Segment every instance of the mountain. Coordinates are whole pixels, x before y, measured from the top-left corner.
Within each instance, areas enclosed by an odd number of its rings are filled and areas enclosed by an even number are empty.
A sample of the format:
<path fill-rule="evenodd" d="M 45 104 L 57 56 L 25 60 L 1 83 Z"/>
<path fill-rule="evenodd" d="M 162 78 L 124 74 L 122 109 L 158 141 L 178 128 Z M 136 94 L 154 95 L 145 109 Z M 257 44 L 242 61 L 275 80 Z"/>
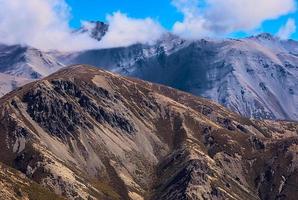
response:
<path fill-rule="evenodd" d="M 132 45 L 128 47 L 110 48 L 106 49 L 97 49 L 67 54 L 61 56 L 57 59 L 60 60 L 67 65 L 70 65 L 80 63 L 86 63 L 94 66 L 103 67 L 108 70 L 119 73 L 125 75 L 131 75 L 136 69 L 136 64 L 145 60 L 148 60 L 161 54 L 170 55 L 188 46 L 192 42 L 181 39 L 177 36 L 170 34 L 164 34 L 162 38 L 152 45 L 144 44 L 138 44 Z"/>
<path fill-rule="evenodd" d="M 47 76 L 66 66 L 62 63 L 71 58 L 74 52 L 65 52 L 53 51 L 49 52 L 40 50 L 29 46 L 23 45 L 10 45 L 0 44 L 0 97 L 7 93 L 25 84 Z M 76 30 L 75 30 L 73 34 L 83 34 L 87 33 L 93 38 L 99 41 L 106 33 L 108 29 L 108 25 L 102 22 L 96 21 L 90 21 L 88 22 L 84 22 L 84 26 Z M 67 60 L 58 60 L 62 57 Z"/>
<path fill-rule="evenodd" d="M 298 193 L 295 188 L 298 183 L 297 142 L 298 124 L 294 122 L 276 121 L 263 121 L 251 120 L 240 116 L 211 101 L 164 86 L 122 76 L 95 68 L 82 65 L 75 65 L 61 70 L 43 79 L 26 85 L 0 98 L 0 166 L 6 166 L 12 173 L 0 174 L 0 185 L 6 184 L 11 195 L 27 194 L 26 188 L 15 189 L 10 180 L 24 180 L 22 184 L 29 185 L 34 183 L 68 199 L 131 199 L 162 200 L 205 199 L 237 199 L 241 200 L 264 199 L 296 199 Z M 40 194 L 40 189 L 36 189 L 31 194 Z M 50 195 L 46 196 L 42 195 L 44 199 L 51 199 Z M 4 199 L 3 193 L 0 191 L 0 199 Z"/>
<path fill-rule="evenodd" d="M 10 75 L 4 73 L 0 73 L 0 96 L 2 96 L 11 91 L 16 89 L 21 86 L 25 85 L 27 83 L 32 82 L 32 79 L 22 78 L 24 77 L 18 77 Z"/>
<path fill-rule="evenodd" d="M 7 45 L 1 44 L 0 47 L 0 97 L 7 93 L 29 82 L 39 79 L 48 75 L 65 66 L 59 62 L 56 58 L 57 54 L 46 52 L 41 51 L 35 48 L 25 46 L 17 45 Z"/>
<path fill-rule="evenodd" d="M 44 77 L 56 71 L 65 66 L 56 60 L 55 55 L 49 52 L 45 52 L 32 47 L 16 45 L 9 46 L 7 45 L 0 45 L 0 73 L 9 74 L 18 77 L 23 77 L 29 79 L 36 79 Z"/>
<path fill-rule="evenodd" d="M 153 45 L 143 44 L 137 44 L 127 47 L 104 49 L 97 49 L 85 51 L 64 53 L 60 52 L 43 52 L 32 48 L 16 46 L 5 47 L 13 50 L 6 50 L 0 49 L 1 60 L 7 62 L 8 69 L 0 65 L 0 72 L 14 76 L 24 75 L 28 79 L 44 77 L 64 66 L 76 64 L 88 64 L 127 76 L 134 77 L 153 82 L 166 85 L 174 88 L 213 100 L 235 112 L 250 118 L 263 119 L 277 119 L 298 120 L 298 42 L 291 40 L 282 40 L 267 33 L 241 39 L 204 39 L 192 41 L 182 39 L 172 34 L 168 33 Z M 81 29 L 77 30 L 76 34 L 88 32 L 90 36 L 99 40 L 105 35 L 108 29 L 108 25 L 101 22 L 87 22 Z M 0 90 L 4 93 L 15 87 L 11 84 Z M 29 53 L 29 58 L 19 62 L 18 58 L 27 58 Z"/>
<path fill-rule="evenodd" d="M 98 66 L 102 66 L 106 69 L 125 75 L 139 78 L 145 80 L 170 86 L 193 94 L 211 99 L 242 115 L 259 119 L 287 119 L 298 120 L 298 97 L 297 93 L 298 85 L 298 42 L 291 40 L 284 41 L 269 34 L 261 34 L 257 36 L 241 39 L 230 39 L 220 40 L 204 39 L 196 41 L 187 41 L 169 34 L 155 44 L 150 46 L 139 44 L 128 47 L 108 49 L 92 50 L 76 54 L 70 59 L 66 61 L 67 64 L 84 63 Z"/>

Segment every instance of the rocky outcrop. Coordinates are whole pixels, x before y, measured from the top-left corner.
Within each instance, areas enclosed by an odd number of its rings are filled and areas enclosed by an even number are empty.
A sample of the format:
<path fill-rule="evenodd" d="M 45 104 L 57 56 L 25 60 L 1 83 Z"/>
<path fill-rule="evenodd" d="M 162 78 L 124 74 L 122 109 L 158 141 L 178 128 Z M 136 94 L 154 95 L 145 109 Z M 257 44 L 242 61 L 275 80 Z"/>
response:
<path fill-rule="evenodd" d="M 249 120 L 229 111 L 216 103 L 167 87 L 117 75 L 88 66 L 78 65 L 62 70 L 44 79 L 24 86 L 0 99 L 0 161 L 40 187 L 48 188 L 53 192 L 68 199 L 130 199 L 134 200 L 145 199 L 152 200 L 163 199 L 167 200 L 184 199 L 267 199 L 295 199 L 297 191 L 293 188 L 297 183 L 297 175 L 298 164 L 296 156 L 298 152 L 297 122 Z M 0 198 L 5 197 L 0 191 Z"/>
<path fill-rule="evenodd" d="M 25 200 L 30 199 L 46 200 L 50 199 L 63 200 L 64 198 L 55 194 L 55 193 L 45 188 L 44 188 L 31 180 L 23 174 L 12 168 L 8 167 L 8 166 L 1 163 L 0 164 L 0 187 L 1 189 L 0 194 L 0 198 L 3 199 Z"/>

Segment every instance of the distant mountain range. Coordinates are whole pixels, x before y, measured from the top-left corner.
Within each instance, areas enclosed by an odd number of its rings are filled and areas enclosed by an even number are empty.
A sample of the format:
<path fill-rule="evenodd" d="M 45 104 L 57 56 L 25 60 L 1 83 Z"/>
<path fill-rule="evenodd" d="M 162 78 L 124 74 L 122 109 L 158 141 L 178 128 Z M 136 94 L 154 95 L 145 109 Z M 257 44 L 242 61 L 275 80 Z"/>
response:
<path fill-rule="evenodd" d="M 43 79 L 26 85 L 0 98 L 0 199 L 16 199 L 51 200 L 55 199 L 110 200 L 193 200 L 202 199 L 223 200 L 227 199 L 242 200 L 269 200 L 282 199 L 295 200 L 297 196 L 298 173 L 297 123 L 293 122 L 252 120 L 242 117 L 211 101 L 164 86 L 122 76 L 84 65 L 75 65 L 59 71 Z"/>
<path fill-rule="evenodd" d="M 127 47 L 104 49 L 97 49 L 79 52 L 45 52 L 29 47 L 1 45 L 0 50 L 0 73 L 9 76 L 10 81 L 0 81 L 1 95 L 25 82 L 43 77 L 65 66 L 76 64 L 89 64 L 127 76 L 135 77 L 145 80 L 166 85 L 180 90 L 211 99 L 244 116 L 262 119 L 283 119 L 298 120 L 298 42 L 291 40 L 283 40 L 266 33 L 242 39 L 203 39 L 195 41 L 185 40 L 168 33 L 153 45 L 137 44 Z M 85 27 L 78 29 L 74 34 L 87 33 L 100 42 L 108 30 L 108 25 L 100 22 L 91 22 Z"/>

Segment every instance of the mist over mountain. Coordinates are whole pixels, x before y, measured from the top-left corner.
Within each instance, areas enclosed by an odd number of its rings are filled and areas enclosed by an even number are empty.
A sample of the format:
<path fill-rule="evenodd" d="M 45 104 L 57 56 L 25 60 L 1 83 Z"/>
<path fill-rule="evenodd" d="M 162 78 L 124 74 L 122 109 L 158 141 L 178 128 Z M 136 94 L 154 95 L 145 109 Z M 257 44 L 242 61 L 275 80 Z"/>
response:
<path fill-rule="evenodd" d="M 170 86 L 193 94 L 211 99 L 244 116 L 260 119 L 285 119 L 298 120 L 298 98 L 297 94 L 298 80 L 298 43 L 293 40 L 283 40 L 266 33 L 242 39 L 214 39 L 186 40 L 167 32 L 154 44 L 137 44 L 126 47 L 99 49 L 75 52 L 63 53 L 57 51 L 53 52 L 44 52 L 30 47 L 12 46 L 5 46 L 0 49 L 2 57 L 1 61 L 0 72 L 18 77 L 35 79 L 48 75 L 64 66 L 75 64 L 89 64 L 128 76 L 135 77 L 145 80 Z M 74 32 L 74 34 L 87 33 L 93 38 L 99 41 L 104 37 L 110 27 L 102 22 L 88 22 L 81 28 Z M 5 86 L 2 93 L 9 91 L 12 86 Z"/>

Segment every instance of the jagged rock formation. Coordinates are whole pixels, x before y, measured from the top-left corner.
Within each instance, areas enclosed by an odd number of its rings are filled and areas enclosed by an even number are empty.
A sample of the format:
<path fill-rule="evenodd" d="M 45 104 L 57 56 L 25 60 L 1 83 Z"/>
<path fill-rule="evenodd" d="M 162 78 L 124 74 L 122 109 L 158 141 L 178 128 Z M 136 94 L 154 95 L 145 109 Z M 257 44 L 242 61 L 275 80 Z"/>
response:
<path fill-rule="evenodd" d="M 122 77 L 102 70 L 81 65 L 77 65 L 62 70 L 44 79 L 24 86 L 0 99 L 0 162 L 26 175 L 31 180 L 68 199 L 130 199 L 134 200 L 145 199 L 152 200 L 163 199 L 167 200 L 196 199 L 236 199 L 240 200 L 263 199 L 296 199 L 297 193 L 296 187 L 298 178 L 297 147 L 298 140 L 297 123 L 278 121 L 263 121 L 249 120 L 231 112 L 216 103 L 167 87 L 129 78 Z"/>

